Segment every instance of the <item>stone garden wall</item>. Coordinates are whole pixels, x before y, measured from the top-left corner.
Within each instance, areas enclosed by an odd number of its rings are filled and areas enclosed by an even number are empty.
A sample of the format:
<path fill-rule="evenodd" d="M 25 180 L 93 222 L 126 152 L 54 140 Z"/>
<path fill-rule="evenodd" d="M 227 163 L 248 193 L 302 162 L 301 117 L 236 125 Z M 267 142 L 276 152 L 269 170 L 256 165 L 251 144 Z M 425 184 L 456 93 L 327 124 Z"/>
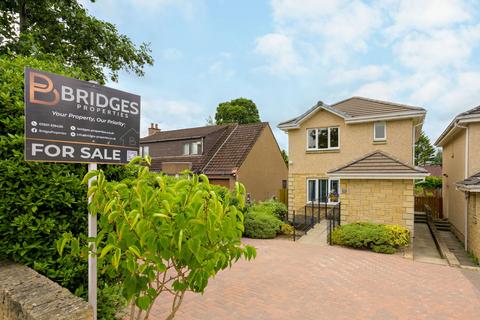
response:
<path fill-rule="evenodd" d="M 0 320 L 89 320 L 93 319 L 92 311 L 84 300 L 75 296 L 66 289 L 54 282 L 25 266 L 12 263 L 0 261 Z"/>

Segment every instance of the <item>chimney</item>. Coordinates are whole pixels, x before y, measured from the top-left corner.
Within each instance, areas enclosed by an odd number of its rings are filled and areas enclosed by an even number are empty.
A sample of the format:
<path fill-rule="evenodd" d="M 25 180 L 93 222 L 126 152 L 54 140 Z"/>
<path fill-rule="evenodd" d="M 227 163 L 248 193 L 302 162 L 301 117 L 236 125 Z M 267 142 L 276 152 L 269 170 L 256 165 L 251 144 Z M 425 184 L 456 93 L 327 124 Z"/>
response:
<path fill-rule="evenodd" d="M 161 129 L 159 129 L 158 124 L 151 123 L 150 127 L 148 129 L 148 136 L 150 136 L 157 133 L 161 131 Z"/>

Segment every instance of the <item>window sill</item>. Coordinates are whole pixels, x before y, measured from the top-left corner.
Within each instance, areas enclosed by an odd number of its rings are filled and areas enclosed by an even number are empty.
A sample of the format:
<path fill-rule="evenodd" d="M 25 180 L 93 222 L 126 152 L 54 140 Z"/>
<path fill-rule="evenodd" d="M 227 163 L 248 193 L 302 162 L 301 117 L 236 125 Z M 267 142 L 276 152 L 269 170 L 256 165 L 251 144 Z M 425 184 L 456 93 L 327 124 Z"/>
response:
<path fill-rule="evenodd" d="M 387 140 L 374 140 L 373 143 L 374 145 L 378 145 L 387 144 Z"/>
<path fill-rule="evenodd" d="M 328 201 L 327 206 L 334 206 L 339 204 L 341 202 L 339 201 L 335 202 L 329 202 Z M 314 206 L 320 204 L 321 206 L 325 206 L 325 202 L 321 202 L 319 203 L 314 203 Z M 312 204 L 312 202 L 308 202 L 307 201 L 306 206 L 311 206 Z"/>
<path fill-rule="evenodd" d="M 334 149 L 308 149 L 307 148 L 306 153 L 339 153 L 340 151 L 340 149 L 338 148 Z"/>

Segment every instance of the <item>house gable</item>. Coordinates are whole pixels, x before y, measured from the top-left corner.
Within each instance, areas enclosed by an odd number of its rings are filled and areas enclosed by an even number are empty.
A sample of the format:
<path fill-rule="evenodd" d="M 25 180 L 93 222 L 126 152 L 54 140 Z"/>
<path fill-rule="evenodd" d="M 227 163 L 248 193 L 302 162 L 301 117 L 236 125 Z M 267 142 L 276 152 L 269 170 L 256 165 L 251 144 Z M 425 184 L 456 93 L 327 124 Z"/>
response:
<path fill-rule="evenodd" d="M 253 200 L 265 200 L 274 197 L 278 197 L 278 192 L 283 186 L 283 182 L 287 180 L 288 173 L 288 169 L 282 156 L 281 151 L 277 143 L 272 131 L 269 126 L 265 126 L 253 146 L 237 171 L 237 180 L 245 185 L 247 191 L 251 196 Z"/>

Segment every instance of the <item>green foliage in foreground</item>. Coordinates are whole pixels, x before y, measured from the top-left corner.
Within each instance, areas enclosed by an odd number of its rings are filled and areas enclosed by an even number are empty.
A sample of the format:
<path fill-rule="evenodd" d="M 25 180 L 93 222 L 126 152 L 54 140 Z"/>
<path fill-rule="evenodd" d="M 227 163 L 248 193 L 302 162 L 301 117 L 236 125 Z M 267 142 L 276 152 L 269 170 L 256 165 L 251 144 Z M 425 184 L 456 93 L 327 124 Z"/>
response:
<path fill-rule="evenodd" d="M 219 197 L 205 175 L 186 175 L 176 179 L 149 172 L 148 166 L 136 166 L 138 176 L 119 182 L 106 180 L 103 170 L 87 173 L 83 181 L 85 185 L 90 178 L 96 177 L 88 194 L 93 198 L 89 210 L 98 216 L 99 233 L 96 241 L 99 269 L 102 274 L 123 279 L 121 283 L 123 296 L 130 304 L 130 319 L 148 319 L 153 303 L 162 292 L 169 292 L 174 296 L 170 315 L 167 319 L 173 318 L 181 304 L 186 291 L 203 293 L 210 278 L 242 257 L 250 260 L 257 254 L 253 247 L 242 244 L 240 240 L 244 229 L 244 215 L 231 202 L 230 194 L 226 194 L 223 199 Z M 81 246 L 80 240 L 67 233 L 57 243 L 60 254 L 66 245 L 74 257 L 80 254 L 86 256 L 87 246 Z M 235 195 L 240 207 L 243 207 L 245 199 L 245 188 L 237 183 Z M 141 159 L 137 158 L 130 164 L 132 166 Z"/>
<path fill-rule="evenodd" d="M 378 224 L 366 222 L 359 222 L 338 226 L 332 233 L 332 240 L 334 244 L 360 249 L 368 249 L 375 252 L 392 254 L 396 252 L 397 249 L 408 245 L 410 240 L 410 235 L 409 230 L 401 226 L 393 225 Z"/>

